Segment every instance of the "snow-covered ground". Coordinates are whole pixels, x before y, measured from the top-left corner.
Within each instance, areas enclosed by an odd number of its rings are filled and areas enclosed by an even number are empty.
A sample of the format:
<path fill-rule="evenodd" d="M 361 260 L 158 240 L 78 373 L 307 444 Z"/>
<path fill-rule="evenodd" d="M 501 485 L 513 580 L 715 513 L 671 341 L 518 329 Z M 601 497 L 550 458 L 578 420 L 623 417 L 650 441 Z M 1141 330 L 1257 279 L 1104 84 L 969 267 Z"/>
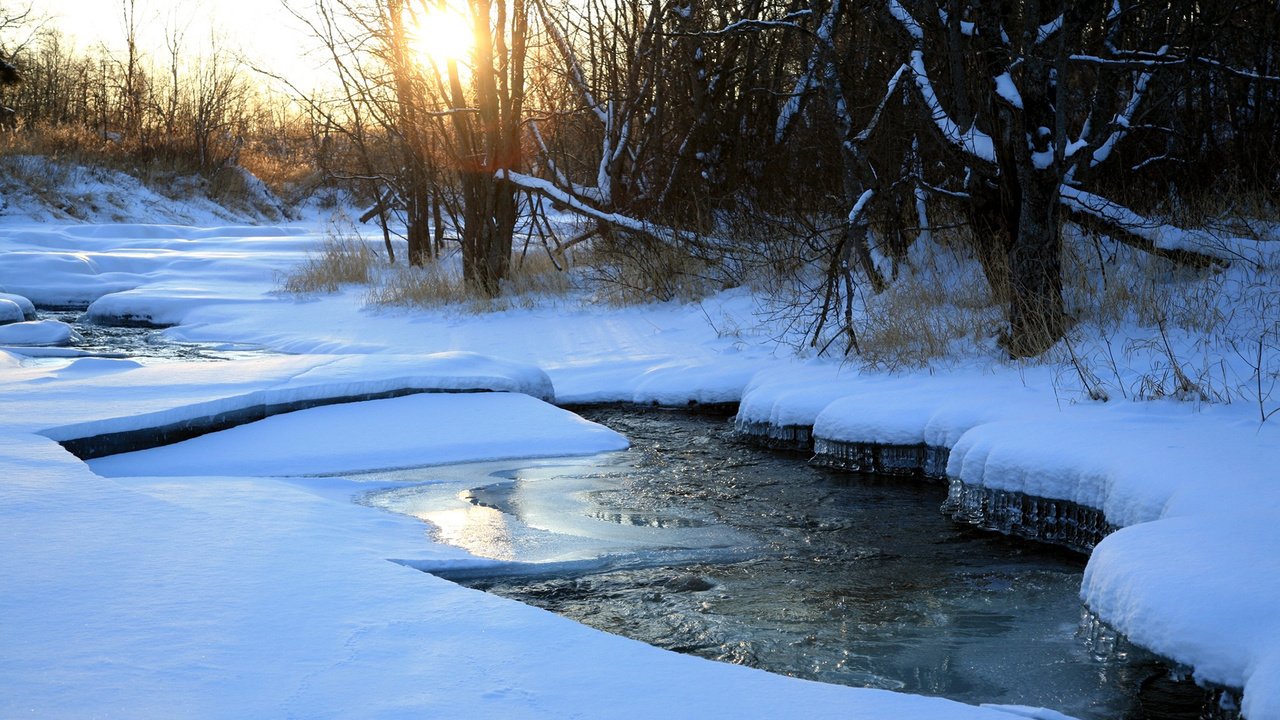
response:
<path fill-rule="evenodd" d="M 586 453 L 615 448 L 625 440 L 544 401 L 741 402 L 743 420 L 812 426 L 820 437 L 847 441 L 942 445 L 951 449 L 949 472 L 969 483 L 1088 503 L 1125 528 L 1098 545 L 1088 567 L 1081 596 L 1096 613 L 1135 641 L 1192 668 L 1202 680 L 1243 688 L 1246 717 L 1280 719 L 1280 418 L 1259 424 L 1256 405 L 1173 402 L 1074 402 L 1057 368 L 973 362 L 945 372 L 862 373 L 833 362 L 797 358 L 757 325 L 750 293 L 730 290 L 700 303 L 614 308 L 563 297 L 534 308 L 486 313 L 365 308 L 361 290 L 303 299 L 275 293 L 278 276 L 324 239 L 317 226 L 197 228 L 177 225 L 54 225 L 11 222 L 0 227 L 0 290 L 50 305 L 91 303 L 91 314 L 177 325 L 165 332 L 175 340 L 258 345 L 290 355 L 188 366 L 89 357 L 37 358 L 19 342 L 58 342 L 56 326 L 0 325 L 0 430 L 0 716 L 391 717 L 762 717 L 971 718 L 1054 717 L 1050 711 L 961 705 L 943 700 L 817 684 L 665 652 L 576 625 L 551 614 L 456 586 L 405 566 L 463 558 L 463 551 L 432 543 L 418 523 L 349 502 L 361 488 L 341 477 L 292 478 L 288 476 L 486 458 Z M 55 442 L 263 408 L 409 390 L 502 390 L 402 397 L 312 408 L 159 449 L 82 463 Z"/>

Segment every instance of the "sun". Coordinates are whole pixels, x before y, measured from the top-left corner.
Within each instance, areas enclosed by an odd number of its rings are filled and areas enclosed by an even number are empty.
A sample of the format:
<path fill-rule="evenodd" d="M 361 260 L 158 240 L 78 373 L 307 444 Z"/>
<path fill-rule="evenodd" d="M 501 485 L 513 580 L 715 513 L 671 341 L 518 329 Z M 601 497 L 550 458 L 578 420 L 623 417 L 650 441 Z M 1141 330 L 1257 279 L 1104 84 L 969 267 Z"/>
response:
<path fill-rule="evenodd" d="M 424 60 L 437 65 L 455 61 L 462 65 L 468 64 L 474 41 L 473 29 L 465 12 L 447 3 L 443 3 L 427 12 L 417 15 L 410 30 L 411 42 L 416 53 Z"/>

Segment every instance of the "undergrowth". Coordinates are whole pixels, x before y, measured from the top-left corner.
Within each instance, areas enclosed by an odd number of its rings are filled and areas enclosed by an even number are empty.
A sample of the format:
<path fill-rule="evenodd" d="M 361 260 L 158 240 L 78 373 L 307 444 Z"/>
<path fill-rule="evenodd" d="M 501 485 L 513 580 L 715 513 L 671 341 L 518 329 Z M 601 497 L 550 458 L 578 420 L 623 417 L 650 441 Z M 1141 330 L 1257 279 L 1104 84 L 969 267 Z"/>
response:
<path fill-rule="evenodd" d="M 714 258 L 709 240 L 664 246 L 649 241 L 609 239 L 575 247 L 576 270 L 570 271 L 536 248 L 516 258 L 499 299 L 477 297 L 466 289 L 456 257 L 448 255 L 423 267 L 377 266 L 363 243 L 338 234 L 284 286 L 294 292 L 331 291 L 345 283 L 363 283 L 369 304 L 414 307 L 456 306 L 479 312 L 531 306 L 575 289 L 574 278 L 586 278 L 591 296 L 611 303 L 696 299 L 728 286 L 745 285 L 763 300 L 757 321 L 803 354 L 819 353 L 847 333 L 853 350 L 845 360 L 865 367 L 890 370 L 927 368 L 966 358 L 998 363 L 1057 368 L 1059 394 L 1067 400 L 1172 399 L 1197 403 L 1248 403 L 1262 422 L 1280 413 L 1280 290 L 1274 253 L 1266 257 L 1269 240 L 1236 245 L 1259 255 L 1208 268 L 1186 267 L 1068 226 L 1064 236 L 1063 279 L 1069 326 L 1063 341 L 1039 358 L 1011 362 L 997 344 L 1007 308 L 992 297 L 981 265 L 956 231 L 942 230 L 914 244 L 901 258 L 878 258 L 889 285 L 877 294 L 865 283 L 842 284 L 841 316 L 821 334 L 812 329 L 825 278 L 819 243 L 798 239 L 778 241 L 766 227 L 754 238 L 749 229 L 734 239 L 733 253 Z M 1275 224 L 1257 223 L 1258 238 L 1277 232 Z"/>
<path fill-rule="evenodd" d="M 347 218 L 340 216 L 330 223 L 321 249 L 280 279 L 280 287 L 285 292 L 302 295 L 337 292 L 345 286 L 364 285 L 366 303 L 370 305 L 421 308 L 459 307 L 474 312 L 485 312 L 521 307 L 530 308 L 551 297 L 566 295 L 574 288 L 573 276 L 541 252 L 522 253 L 513 258 L 509 274 L 502 284 L 503 292 L 495 299 L 471 291 L 465 284 L 456 254 L 447 253 L 420 266 L 409 266 L 403 263 L 387 265 L 369 242 L 361 238 L 354 224 Z"/>
<path fill-rule="evenodd" d="M 1136 400 L 1173 399 L 1198 403 L 1246 403 L 1256 408 L 1259 420 L 1265 422 L 1280 408 L 1280 285 L 1276 270 L 1263 255 L 1238 258 L 1226 266 L 1201 269 L 1180 267 L 1168 261 L 1103 239 L 1073 236 L 1066 246 L 1064 277 L 1072 281 L 1065 287 L 1076 323 L 1062 343 L 1045 360 L 1060 365 L 1064 388 L 1075 385 L 1084 396 L 1097 401 L 1124 398 Z M 1265 240 L 1257 246 L 1265 250 L 1272 241 Z"/>
<path fill-rule="evenodd" d="M 314 171 L 310 164 L 277 156 L 258 144 L 244 146 L 235 142 L 213 154 L 197 150 L 190 141 L 178 139 L 140 141 L 71 124 L 41 124 L 10 132 L 0 132 L 0 154 L 11 177 L 22 182 L 32 196 L 49 207 L 58 208 L 79 219 L 85 219 L 78 207 L 78 198 L 67 196 L 67 188 L 73 187 L 76 172 L 114 170 L 134 178 L 150 190 L 177 202 L 206 197 L 233 212 L 250 213 L 254 216 L 280 220 L 288 211 L 277 199 Z M 23 164 L 15 160 L 38 157 L 41 172 L 22 174 Z"/>
<path fill-rule="evenodd" d="M 333 293 L 341 289 L 343 285 L 368 283 L 374 276 L 373 270 L 377 260 L 375 253 L 359 235 L 349 220 L 343 216 L 337 216 L 329 222 L 325 241 L 318 253 L 310 254 L 307 259 L 281 278 L 281 286 L 284 291 L 293 294 Z"/>
<path fill-rule="evenodd" d="M 517 308 L 532 308 L 552 297 L 565 295 L 574 288 L 570 274 L 557 268 L 544 256 L 529 255 L 523 262 L 514 261 L 509 274 L 502 282 L 503 293 L 496 297 L 485 296 L 469 289 L 464 282 L 459 264 L 454 256 L 447 255 L 417 267 L 398 265 L 380 272 L 366 290 L 366 302 L 373 305 L 425 308 L 457 307 L 473 312 L 488 312 Z"/>

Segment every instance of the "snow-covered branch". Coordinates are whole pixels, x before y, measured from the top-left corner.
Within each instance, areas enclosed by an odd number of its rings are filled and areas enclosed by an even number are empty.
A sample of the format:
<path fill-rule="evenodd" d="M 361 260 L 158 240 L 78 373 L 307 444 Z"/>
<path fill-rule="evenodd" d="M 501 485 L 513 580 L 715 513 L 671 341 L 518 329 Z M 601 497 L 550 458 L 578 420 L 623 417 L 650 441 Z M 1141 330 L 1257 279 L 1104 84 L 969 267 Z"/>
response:
<path fill-rule="evenodd" d="M 925 36 L 923 28 L 917 19 L 897 0 L 887 0 L 887 10 L 912 40 L 913 48 L 911 52 L 909 66 L 916 86 L 933 123 L 946 141 L 958 147 L 977 160 L 990 164 L 996 163 L 994 143 L 991 137 L 974 127 L 962 128 L 945 109 L 938 97 L 926 67 L 924 48 Z"/>
<path fill-rule="evenodd" d="M 1039 27 L 1036 35 L 1035 44 L 1042 45 L 1057 34 L 1063 28 L 1065 20 L 1065 15 L 1060 15 Z"/>
<path fill-rule="evenodd" d="M 831 50 L 831 41 L 840 7 L 840 0 L 834 0 L 823 17 L 815 34 L 817 41 L 807 61 L 805 70 L 797 80 L 791 93 L 780 112 L 775 128 L 775 142 L 781 143 L 785 137 L 792 121 L 799 112 L 808 93 L 819 85 L 818 80 L 819 73 L 830 75 L 827 66 L 831 64 L 829 57 Z"/>
<path fill-rule="evenodd" d="M 902 78 L 905 73 L 910 72 L 910 68 L 906 65 L 902 65 L 891 78 L 887 85 L 886 91 L 867 125 L 852 139 L 856 142 L 866 142 L 877 127 L 883 111 L 897 90 Z"/>
<path fill-rule="evenodd" d="M 617 213 L 603 211 L 588 204 L 576 196 L 546 180 L 512 171 L 502 171 L 497 178 L 508 181 L 525 190 L 537 193 L 555 202 L 562 204 L 576 214 L 602 222 L 622 230 L 648 236 L 666 242 L 674 242 L 679 234 L 674 229 L 650 223 Z"/>
<path fill-rule="evenodd" d="M 1060 201 L 1073 221 L 1085 228 L 1108 236 L 1117 241 L 1181 264 L 1202 267 L 1214 265 L 1225 265 L 1235 260 L 1246 258 L 1256 261 L 1265 256 L 1264 248 L 1256 241 L 1247 238 L 1215 236 L 1203 231 L 1191 230 L 1158 222 L 1106 198 L 1063 184 L 1060 189 Z"/>
<path fill-rule="evenodd" d="M 1130 132 L 1133 120 L 1145 96 L 1154 71 L 1149 69 L 1140 74 L 1136 80 L 1129 98 L 1124 108 L 1116 114 L 1111 123 L 1112 131 L 1109 136 L 1095 147 L 1089 160 L 1089 167 L 1097 167 L 1109 158 L 1117 143 Z M 1070 157 L 1080 150 L 1089 147 L 1088 124 L 1078 140 L 1067 148 L 1067 157 Z M 1064 178 L 1064 182 L 1069 183 L 1074 182 L 1077 166 L 1073 165 Z M 1170 48 L 1166 45 L 1157 51 L 1157 55 L 1166 54 Z"/>
<path fill-rule="evenodd" d="M 603 123 L 606 119 L 600 103 L 595 97 L 588 86 L 581 66 L 572 47 L 566 38 L 564 30 L 550 13 L 545 6 L 545 0 L 533 0 L 539 15 L 548 33 L 567 67 L 572 84 L 582 97 L 585 103 Z"/>
<path fill-rule="evenodd" d="M 809 32 L 803 26 L 792 20 L 772 20 L 742 19 L 730 23 L 721 28 L 712 30 L 684 32 L 680 31 L 667 32 L 663 34 L 670 37 L 715 37 L 752 32 L 759 32 L 767 30 L 780 29 L 797 30 L 803 32 Z M 793 13 L 789 17 L 797 15 Z M 806 10 L 804 14 L 809 14 Z"/>
<path fill-rule="evenodd" d="M 1256 70 L 1233 67 L 1217 60 L 1201 56 L 1189 56 L 1165 55 L 1133 51 L 1114 51 L 1112 56 L 1106 57 L 1090 54 L 1070 54 L 1067 59 L 1074 63 L 1110 66 L 1138 70 L 1151 70 L 1159 68 L 1179 67 L 1191 64 L 1200 64 L 1245 79 L 1266 82 L 1280 82 L 1280 76 L 1264 74 Z"/>
<path fill-rule="evenodd" d="M 911 67 L 916 86 L 934 124 L 945 139 L 963 150 L 974 158 L 990 164 L 995 164 L 996 160 L 994 142 L 990 136 L 974 127 L 962 129 L 944 108 L 938 98 L 926 69 L 923 50 L 918 48 L 911 52 Z"/>

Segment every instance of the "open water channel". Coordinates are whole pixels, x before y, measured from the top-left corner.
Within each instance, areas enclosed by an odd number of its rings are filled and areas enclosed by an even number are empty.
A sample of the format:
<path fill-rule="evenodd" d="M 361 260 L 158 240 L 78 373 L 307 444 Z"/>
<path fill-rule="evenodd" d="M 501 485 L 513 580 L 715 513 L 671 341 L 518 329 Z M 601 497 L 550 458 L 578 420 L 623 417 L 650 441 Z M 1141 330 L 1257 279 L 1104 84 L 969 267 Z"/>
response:
<path fill-rule="evenodd" d="M 162 329 L 153 327 L 108 325 L 81 321 L 83 311 L 76 309 L 38 309 L 37 319 L 61 321 L 72 326 L 77 335 L 66 347 L 14 348 L 37 359 L 46 358 L 55 363 L 61 358 L 83 356 L 127 358 L 146 363 L 219 361 L 261 356 L 264 351 L 256 346 L 231 343 L 181 343 L 170 340 L 163 335 Z"/>
<path fill-rule="evenodd" d="M 1160 660 L 1135 650 L 1099 653 L 1082 629 L 1078 591 L 1085 558 L 1074 553 L 977 530 L 951 521 L 938 510 L 947 493 L 943 485 L 813 468 L 802 456 L 760 449 L 735 438 L 725 417 L 623 406 L 577 409 L 581 415 L 621 432 L 633 441 L 629 451 L 586 457 L 441 466 L 368 474 L 358 478 L 390 486 L 361 497 L 361 503 L 425 519 L 436 539 L 465 549 L 491 562 L 434 571 L 444 578 L 556 612 L 594 627 L 669 649 L 820 681 L 941 696 L 967 702 L 1041 706 L 1089 719 L 1199 718 L 1205 693 L 1188 681 L 1175 681 Z M 230 359 L 258 353 L 244 347 L 173 344 L 153 330 L 76 324 L 80 336 L 72 352 L 170 362 Z M 74 312 L 45 312 L 43 317 L 75 322 Z"/>
<path fill-rule="evenodd" d="M 559 613 L 591 626 L 673 650 L 826 682 L 943 696 L 967 702 L 1044 706 L 1082 718 L 1196 718 L 1202 693 L 1193 684 L 1172 682 L 1160 661 L 1135 650 L 1098 656 L 1082 633 L 1079 594 L 1083 556 L 958 525 L 938 512 L 946 491 L 942 485 L 816 469 L 799 457 L 758 449 L 735 438 L 727 421 L 685 412 L 613 407 L 580 409 L 582 415 L 626 434 L 634 443 L 629 451 L 582 459 L 473 464 L 372 474 L 362 479 L 401 484 L 366 496 L 365 503 L 429 521 L 437 539 L 499 562 L 476 568 L 435 571 L 444 578 Z"/>

